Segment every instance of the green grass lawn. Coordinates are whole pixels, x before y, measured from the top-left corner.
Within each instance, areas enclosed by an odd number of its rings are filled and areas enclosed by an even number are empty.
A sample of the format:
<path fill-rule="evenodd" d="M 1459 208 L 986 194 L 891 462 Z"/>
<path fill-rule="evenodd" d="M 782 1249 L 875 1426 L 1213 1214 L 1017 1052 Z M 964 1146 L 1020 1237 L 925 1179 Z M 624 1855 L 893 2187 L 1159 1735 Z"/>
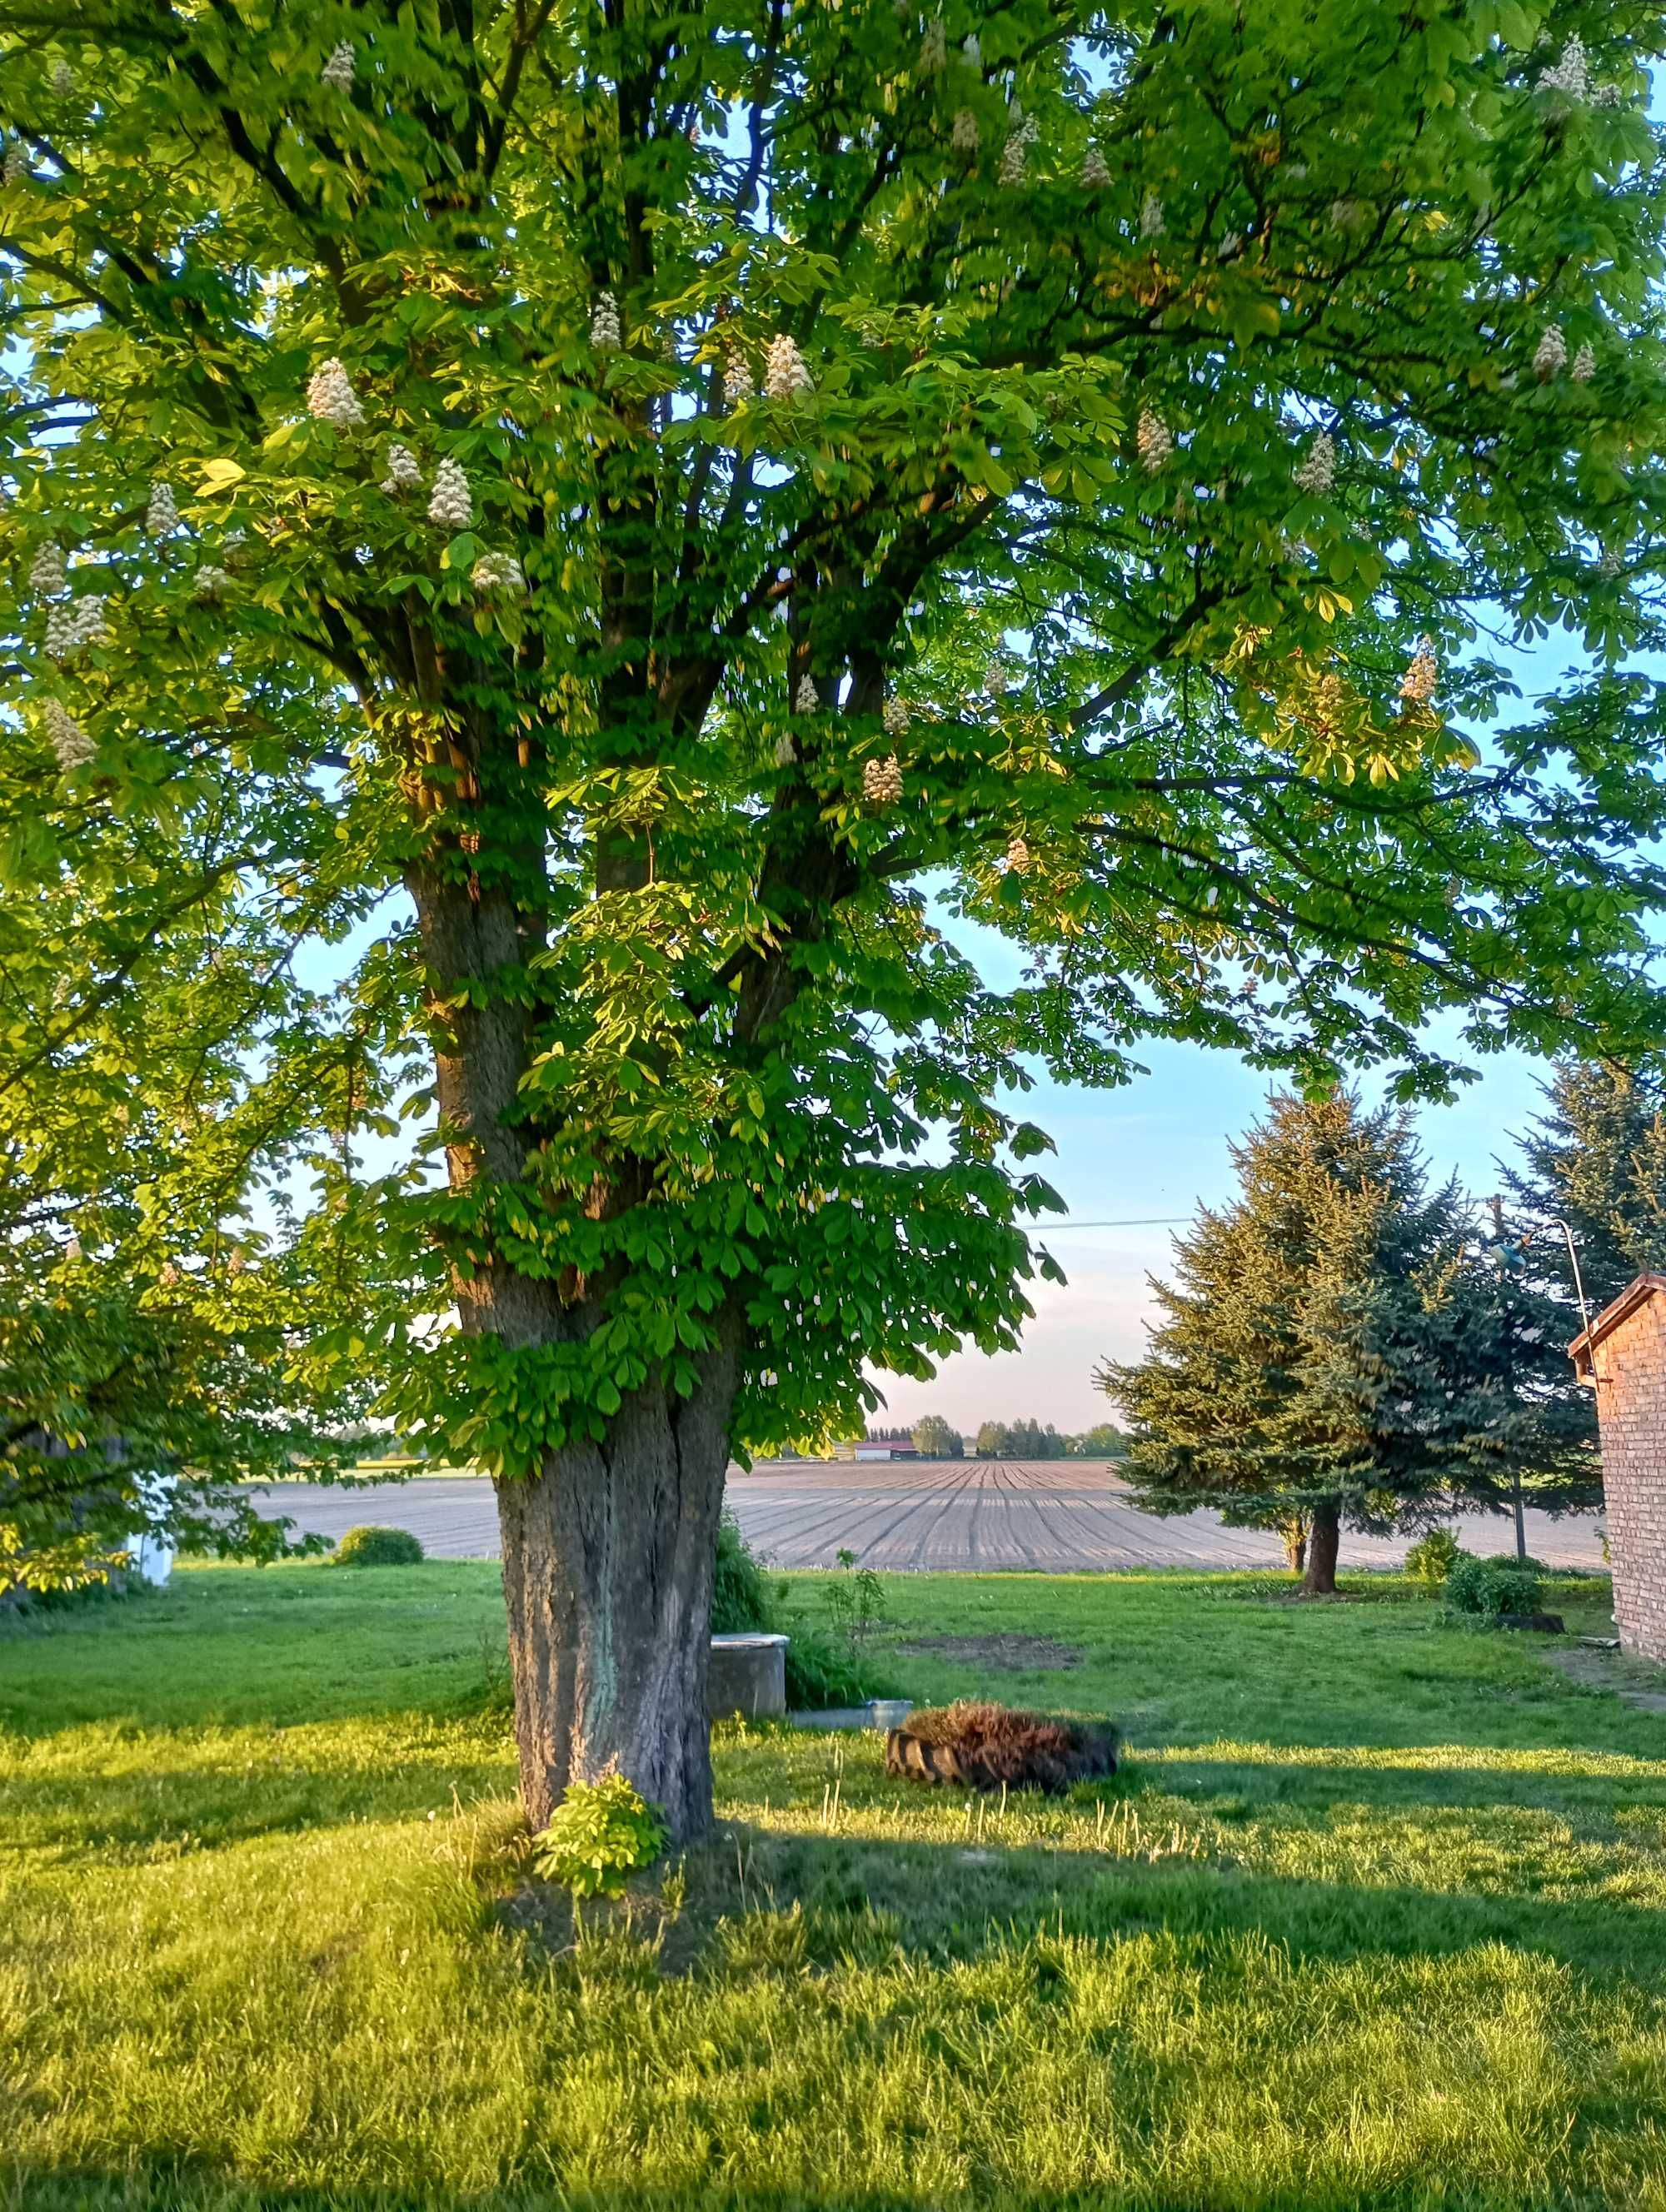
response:
<path fill-rule="evenodd" d="M 1124 1774 L 1066 1801 L 970 1804 L 885 1780 L 878 1738 L 734 1728 L 718 1744 L 721 1838 L 620 1910 L 571 1911 L 524 1876 L 502 1701 L 502 1632 L 495 1569 L 438 1561 L 414 1570 L 192 1568 L 165 1595 L 0 1630 L 0 2178 L 17 2206 L 340 2207 L 858 2208 L 1600 2206 L 1666 2209 L 1666 1717 L 1557 1672 L 1533 1639 L 1456 1629 L 1395 1577 L 1362 1578 L 1351 1601 L 1294 1604 L 1263 1576 L 898 1577 L 885 1665 L 922 1699 L 977 1691 L 1122 1720 L 1134 1745 Z M 1558 1584 L 1571 1629 L 1607 1628 L 1606 1586 Z"/>

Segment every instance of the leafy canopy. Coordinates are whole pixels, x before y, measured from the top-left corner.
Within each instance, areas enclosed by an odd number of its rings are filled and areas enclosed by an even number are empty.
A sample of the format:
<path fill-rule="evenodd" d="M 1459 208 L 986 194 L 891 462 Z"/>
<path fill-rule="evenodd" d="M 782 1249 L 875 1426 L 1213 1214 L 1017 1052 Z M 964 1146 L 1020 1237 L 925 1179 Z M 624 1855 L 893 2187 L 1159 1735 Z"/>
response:
<path fill-rule="evenodd" d="M 1391 1062 L 1408 1096 L 1448 1086 L 1464 1052 L 1658 1041 L 1641 919 L 1660 896 L 1659 698 L 1626 659 L 1658 637 L 1661 194 L 1643 99 L 1662 9 L 1517 0 L 1195 0 L 1186 7 L 812 5 L 292 5 L 289 0 L 0 0 L 0 476 L 7 690 L 0 776 L 7 1157 L 48 1159 L 62 1200 L 36 1221 L 27 1279 L 67 1315 L 82 1266 L 114 1268 L 168 1331 L 219 1328 L 228 1237 L 260 1235 L 285 1390 L 315 1412 L 365 1389 L 409 1429 L 511 1472 L 606 1425 L 629 1389 L 695 1390 L 714 1346 L 738 1346 L 737 1442 L 757 1446 L 860 1421 L 865 1360 L 919 1376 L 961 1339 L 1015 1340 L 1045 1144 L 1005 1096 L 1038 1062 L 1067 1080 L 1122 1081 L 1144 1036 L 1194 1037 L 1316 1082 L 1340 1060 Z M 1482 622 L 1532 637 L 1568 626 L 1598 672 L 1471 745 L 1509 690 L 1478 640 Z M 100 1212 L 103 1165 L 125 1152 L 140 1119 L 131 1225 Z M 1018 972 L 972 958 L 973 922 L 1009 940 Z"/>

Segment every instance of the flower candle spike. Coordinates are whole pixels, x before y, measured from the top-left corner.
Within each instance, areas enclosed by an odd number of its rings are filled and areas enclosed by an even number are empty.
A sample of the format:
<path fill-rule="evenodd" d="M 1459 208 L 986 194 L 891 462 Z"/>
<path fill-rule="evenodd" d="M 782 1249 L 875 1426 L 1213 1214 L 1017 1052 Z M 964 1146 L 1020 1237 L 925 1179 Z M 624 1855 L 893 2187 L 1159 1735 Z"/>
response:
<path fill-rule="evenodd" d="M 893 807 L 900 803 L 903 795 L 903 779 L 897 757 L 894 754 L 881 758 L 869 758 L 864 762 L 862 770 L 863 799 L 871 805 L 881 808 Z"/>
<path fill-rule="evenodd" d="M 1304 457 L 1294 473 L 1294 481 L 1299 489 L 1311 496 L 1323 496 L 1332 490 L 1335 471 L 1335 452 L 1334 441 L 1327 432 L 1321 430 L 1316 434 Z"/>
<path fill-rule="evenodd" d="M 767 397 L 774 401 L 788 400 L 813 389 L 812 379 L 793 338 L 783 333 L 771 339 L 766 366 L 765 387 Z"/>
<path fill-rule="evenodd" d="M 356 70 L 356 50 L 350 42 L 344 40 L 336 45 L 320 70 L 320 82 L 328 88 L 334 91 L 346 91 L 350 89 L 355 81 Z"/>
<path fill-rule="evenodd" d="M 152 538 L 165 538 L 178 528 L 179 519 L 175 495 L 170 483 L 159 479 L 151 485 L 146 514 L 146 531 Z"/>
<path fill-rule="evenodd" d="M 420 468 L 414 453 L 405 444 L 390 443 L 386 458 L 385 473 L 380 488 L 385 494 L 393 495 L 420 487 L 422 479 Z"/>
<path fill-rule="evenodd" d="M 1533 358 L 1533 368 L 1540 382 L 1552 381 L 1567 366 L 1568 352 L 1566 340 L 1560 328 L 1554 324 L 1547 325 L 1541 337 Z"/>
<path fill-rule="evenodd" d="M 309 381 L 307 395 L 307 410 L 315 419 L 326 422 L 340 430 L 360 428 L 364 422 L 363 410 L 340 359 L 332 356 L 322 363 Z"/>
<path fill-rule="evenodd" d="M 1151 409 L 1141 410 L 1136 435 L 1136 449 L 1140 463 L 1149 473 L 1158 473 L 1166 465 L 1173 453 L 1173 439 L 1165 424 Z"/>
<path fill-rule="evenodd" d="M 430 522 L 454 532 L 468 528 L 473 521 L 472 494 L 466 474 L 457 462 L 449 457 L 441 460 L 435 471 L 428 512 Z"/>
<path fill-rule="evenodd" d="M 599 294 L 593 313 L 590 331 L 590 343 L 596 350 L 603 352 L 619 350 L 623 343 L 622 324 L 617 297 L 611 290 L 605 290 Z"/>

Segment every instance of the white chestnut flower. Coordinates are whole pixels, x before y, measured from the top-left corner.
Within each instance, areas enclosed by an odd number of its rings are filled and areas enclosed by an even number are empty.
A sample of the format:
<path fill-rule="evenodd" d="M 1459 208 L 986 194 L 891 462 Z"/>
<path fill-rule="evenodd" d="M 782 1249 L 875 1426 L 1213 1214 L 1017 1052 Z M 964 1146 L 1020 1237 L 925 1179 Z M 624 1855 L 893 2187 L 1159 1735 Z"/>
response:
<path fill-rule="evenodd" d="M 1083 158 L 1080 173 L 1080 184 L 1085 190 L 1096 191 L 1109 187 L 1112 181 L 1111 173 L 1102 151 L 1097 144 L 1090 144 Z"/>
<path fill-rule="evenodd" d="M 488 553 L 480 556 L 471 573 L 471 581 L 474 589 L 483 595 L 497 595 L 514 599 L 524 597 L 526 591 L 525 577 L 518 560 L 509 553 Z"/>
<path fill-rule="evenodd" d="M 1166 465 L 1173 453 L 1173 439 L 1165 424 L 1151 409 L 1141 410 L 1136 434 L 1136 449 L 1140 461 L 1149 473 L 1158 473 Z"/>
<path fill-rule="evenodd" d="M 45 649 L 49 657 L 63 665 L 76 660 L 89 645 L 107 642 L 109 635 L 106 617 L 106 602 L 102 596 L 92 595 L 76 601 L 57 600 L 49 608 L 45 635 Z"/>
<path fill-rule="evenodd" d="M 61 664 L 71 659 L 76 651 L 75 613 L 71 603 L 58 599 L 49 605 L 45 628 L 43 648 L 47 657 Z"/>
<path fill-rule="evenodd" d="M 1294 481 L 1298 488 L 1310 495 L 1321 496 L 1328 495 L 1333 488 L 1335 471 L 1335 451 L 1334 442 L 1328 432 L 1321 430 L 1315 436 L 1306 454 L 1294 473 Z"/>
<path fill-rule="evenodd" d="M 1006 853 L 1006 865 L 1010 872 L 1018 874 L 1027 873 L 1031 862 L 1031 853 L 1027 843 L 1021 836 L 1014 836 L 1009 842 Z"/>
<path fill-rule="evenodd" d="M 67 59 L 60 58 L 54 63 L 50 76 L 50 87 L 53 94 L 60 99 L 66 98 L 73 92 L 76 82 L 74 70 Z"/>
<path fill-rule="evenodd" d="M 1419 639 L 1416 653 L 1403 674 L 1400 687 L 1400 696 L 1408 702 L 1426 703 L 1432 699 L 1438 684 L 1438 670 L 1432 639 L 1426 635 Z"/>
<path fill-rule="evenodd" d="M 766 361 L 765 392 L 770 400 L 789 400 L 814 388 L 812 376 L 793 337 L 782 332 L 772 339 Z"/>
<path fill-rule="evenodd" d="M 27 145 L 21 136 L 15 136 L 7 141 L 3 169 L 3 182 L 9 185 L 28 181 L 32 175 L 32 157 Z"/>
<path fill-rule="evenodd" d="M 363 410 L 340 359 L 332 356 L 322 363 L 309 381 L 307 394 L 307 410 L 314 418 L 329 422 L 338 429 L 359 428 L 364 422 Z"/>
<path fill-rule="evenodd" d="M 1371 210 L 1366 204 L 1356 198 L 1341 196 L 1332 202 L 1329 210 L 1329 221 L 1332 228 L 1348 234 L 1364 228 L 1370 219 Z"/>
<path fill-rule="evenodd" d="M 146 514 L 146 531 L 154 538 L 166 538 L 179 526 L 179 519 L 175 495 L 170 483 L 164 480 L 156 480 L 151 485 Z"/>
<path fill-rule="evenodd" d="M 952 125 L 951 141 L 953 150 L 961 153 L 976 153 L 980 147 L 981 135 L 977 117 L 970 108 L 963 107 L 957 111 Z"/>
<path fill-rule="evenodd" d="M 1567 366 L 1568 352 L 1566 339 L 1559 327 L 1553 324 L 1547 325 L 1541 337 L 1533 358 L 1532 367 L 1541 383 L 1551 381 Z"/>
<path fill-rule="evenodd" d="M 945 25 L 940 15 L 927 24 L 921 43 L 918 67 L 921 75 L 938 75 L 945 69 L 947 62 L 947 43 Z"/>
<path fill-rule="evenodd" d="M 601 352 L 619 350 L 623 342 L 622 325 L 617 297 L 611 290 L 603 290 L 598 295 L 593 313 L 589 340 L 593 349 Z"/>
<path fill-rule="evenodd" d="M 794 694 L 793 712 L 802 714 L 811 714 L 819 711 L 820 702 L 818 692 L 812 675 L 806 671 L 800 678 Z"/>
<path fill-rule="evenodd" d="M 1588 98 L 1590 90 L 1588 63 L 1582 40 L 1577 34 L 1569 37 L 1557 62 L 1541 70 L 1537 81 L 1537 89 L 1560 94 L 1572 100 L 1583 100 Z"/>
<path fill-rule="evenodd" d="M 997 655 L 991 659 L 986 668 L 984 678 L 984 689 L 989 698 L 998 699 L 1005 693 L 1008 684 L 1008 675 L 1005 662 Z"/>
<path fill-rule="evenodd" d="M 902 802 L 904 788 L 902 770 L 897 756 L 892 754 L 881 758 L 869 758 L 864 762 L 862 770 L 862 794 L 866 803 L 877 807 L 892 807 Z"/>
<path fill-rule="evenodd" d="M 351 42 L 344 40 L 336 45 L 321 69 L 320 82 L 331 90 L 344 91 L 350 89 L 355 81 L 356 68 L 356 51 Z"/>
<path fill-rule="evenodd" d="M 774 749 L 774 761 L 777 768 L 784 769 L 795 764 L 799 757 L 796 745 L 791 734 L 784 734 L 777 738 Z"/>
<path fill-rule="evenodd" d="M 179 1268 L 171 1261 L 164 1262 L 158 1273 L 157 1279 L 159 1285 L 166 1290 L 176 1287 L 181 1279 Z"/>
<path fill-rule="evenodd" d="M 728 354 L 724 361 L 723 389 L 726 404 L 732 408 L 739 407 L 755 396 L 756 384 L 750 366 L 743 355 L 737 350 Z"/>
<path fill-rule="evenodd" d="M 1623 555 L 1619 548 L 1609 547 L 1604 549 L 1601 555 L 1598 565 L 1599 574 L 1605 578 L 1614 578 L 1620 574 L 1623 564 Z"/>
<path fill-rule="evenodd" d="M 236 567 L 243 564 L 248 550 L 248 532 L 245 527 L 240 525 L 233 526 L 223 532 L 221 541 L 222 556 L 228 567 Z"/>
<path fill-rule="evenodd" d="M 1595 378 L 1596 368 L 1596 362 L 1594 348 L 1587 342 L 1581 344 L 1573 359 L 1571 372 L 1573 380 L 1581 383 L 1589 383 Z"/>
<path fill-rule="evenodd" d="M 94 759 L 97 748 L 81 726 L 58 700 L 47 701 L 43 714 L 46 733 L 61 773 L 67 774 Z"/>
<path fill-rule="evenodd" d="M 30 589 L 38 596 L 52 597 L 64 591 L 67 586 L 64 553 L 61 547 L 52 540 L 40 544 L 33 557 L 29 574 Z"/>
<path fill-rule="evenodd" d="M 429 520 L 435 525 L 455 532 L 469 528 L 473 520 L 472 494 L 466 474 L 455 460 L 448 457 L 441 461 L 435 471 L 428 511 Z"/>
<path fill-rule="evenodd" d="M 882 710 L 882 725 L 886 734 L 895 739 L 907 735 L 912 720 L 906 702 L 897 695 L 892 694 L 885 700 Z"/>
<path fill-rule="evenodd" d="M 197 570 L 192 580 L 192 597 L 198 604 L 218 605 L 223 600 L 231 586 L 231 577 L 223 567 L 208 563 Z"/>
<path fill-rule="evenodd" d="M 64 1256 L 65 1261 L 73 1264 L 81 1262 L 84 1257 L 83 1248 L 78 1237 L 72 1232 L 64 1245 Z"/>
<path fill-rule="evenodd" d="M 1026 141 L 1022 131 L 1015 131 L 1006 137 L 997 176 L 1000 185 L 1009 189 L 1022 186 L 1026 181 Z"/>
<path fill-rule="evenodd" d="M 420 487 L 422 479 L 420 467 L 414 453 L 407 446 L 398 442 L 390 444 L 386 453 L 384 477 L 380 488 L 383 492 L 391 495 Z"/>
<path fill-rule="evenodd" d="M 968 68 L 981 73 L 982 67 L 982 58 L 980 40 L 975 33 L 968 35 L 963 43 L 961 52 L 963 61 Z"/>
<path fill-rule="evenodd" d="M 1142 203 L 1140 223 L 1140 236 L 1144 238 L 1161 238 L 1166 234 L 1166 225 L 1162 201 L 1155 191 L 1147 190 Z"/>

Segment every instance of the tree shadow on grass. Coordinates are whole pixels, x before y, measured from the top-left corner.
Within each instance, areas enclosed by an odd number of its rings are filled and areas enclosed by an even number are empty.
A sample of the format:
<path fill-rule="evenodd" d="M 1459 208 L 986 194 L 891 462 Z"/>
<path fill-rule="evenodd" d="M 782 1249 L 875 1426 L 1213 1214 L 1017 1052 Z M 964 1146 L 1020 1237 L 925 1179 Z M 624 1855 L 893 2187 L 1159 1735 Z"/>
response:
<path fill-rule="evenodd" d="M 3 1805 L 5 1846 L 9 1854 L 33 1853 L 58 1864 L 151 1857 L 238 1844 L 270 1835 L 325 1829 L 356 1820 L 396 1821 L 449 1813 L 454 1804 L 513 1793 L 514 1759 L 407 1753 L 372 1771 L 350 1764 L 325 1767 L 275 1752 L 226 1765 L 159 1765 L 105 1774 L 20 1771 L 6 1780 Z"/>
<path fill-rule="evenodd" d="M 1067 2191 L 992 2188 L 945 2195 L 926 2181 L 916 2192 L 761 2187 L 716 2174 L 699 2184 L 666 2188 L 631 2182 L 594 2186 L 516 2184 L 471 2191 L 256 2188 L 209 2171 L 174 2166 L 109 2172 L 9 2168 L 0 2163 L 8 2212 L 945 2212 L 950 2203 L 979 2212 L 1205 2212 L 1195 2189 L 1176 2196 L 1153 2192 L 1149 2181 Z M 1526 2191 L 1477 2191 L 1472 2183 L 1430 2175 L 1365 2192 L 1350 2182 L 1254 2193 L 1256 2212 L 1517 2212 L 1530 2201 Z M 1245 2201 L 1220 2196 L 1211 2201 L 1221 2208 Z"/>
<path fill-rule="evenodd" d="M 504 1929 L 528 1936 L 537 1964 L 612 1936 L 655 1948 L 664 1973 L 884 1967 L 902 1952 L 932 1965 L 969 1963 L 1044 1935 L 1106 1943 L 1146 1935 L 1211 1942 L 1254 1936 L 1280 1947 L 1294 1964 L 1455 1956 L 1492 1943 L 1541 1954 L 1580 1974 L 1611 1978 L 1652 1992 L 1666 1991 L 1666 1912 L 1602 1895 L 1586 1900 L 1318 1879 L 1261 1872 L 1183 1852 L 1153 1858 L 996 1844 L 959 1844 L 787 1833 L 731 1822 L 714 1842 L 686 1855 L 683 1901 L 673 1913 L 647 1891 L 616 1908 L 588 1905 L 576 1917 L 563 1893 L 525 1881 L 496 1903 L 495 1917 Z"/>

